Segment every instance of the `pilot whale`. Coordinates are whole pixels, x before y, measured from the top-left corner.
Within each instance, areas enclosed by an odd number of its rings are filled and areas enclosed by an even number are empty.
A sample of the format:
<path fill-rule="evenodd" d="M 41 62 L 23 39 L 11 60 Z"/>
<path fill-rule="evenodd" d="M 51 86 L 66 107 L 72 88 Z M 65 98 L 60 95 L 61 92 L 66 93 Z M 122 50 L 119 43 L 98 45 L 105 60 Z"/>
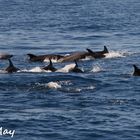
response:
<path fill-rule="evenodd" d="M 13 55 L 6 53 L 0 53 L 0 59 L 11 59 L 9 58 L 13 57 Z"/>
<path fill-rule="evenodd" d="M 84 52 L 76 52 L 71 54 L 67 56 L 65 56 L 61 59 L 59 60 L 62 62 L 79 61 L 77 60 L 85 59 L 86 57 L 101 58 L 105 57 L 105 54 L 108 53 L 109 53 L 109 52 L 106 46 L 104 46 L 104 50 L 102 51 L 98 51 L 94 52 L 91 50 L 87 48 L 87 50 L 86 48 L 87 52 L 82 51 Z"/>
<path fill-rule="evenodd" d="M 140 76 L 140 69 L 135 65 L 133 65 L 134 69 L 133 75 L 136 76 Z"/>
<path fill-rule="evenodd" d="M 12 59 L 8 59 L 9 63 L 9 66 L 4 70 L 7 71 L 9 73 L 17 72 L 17 71 L 21 69 L 16 68 L 13 64 L 11 60 Z"/>
<path fill-rule="evenodd" d="M 90 54 L 92 57 L 96 59 L 97 58 L 104 58 L 105 56 L 105 54 L 109 53 L 109 52 L 106 46 L 104 46 L 104 50 L 102 51 L 97 51 L 95 52 L 90 49 L 87 49 L 87 50 Z"/>
<path fill-rule="evenodd" d="M 41 69 L 47 70 L 51 70 L 50 71 L 54 72 L 58 69 L 54 68 L 54 67 L 52 63 L 51 58 L 50 61 L 49 65 Z"/>
<path fill-rule="evenodd" d="M 39 56 L 32 54 L 28 53 L 30 54 L 26 54 L 29 56 L 29 60 L 32 61 L 36 62 L 37 61 L 43 62 L 45 59 L 49 59 L 47 60 L 53 59 L 58 61 L 60 59 L 64 57 L 61 55 L 50 54 L 46 55 L 37 55 Z"/>

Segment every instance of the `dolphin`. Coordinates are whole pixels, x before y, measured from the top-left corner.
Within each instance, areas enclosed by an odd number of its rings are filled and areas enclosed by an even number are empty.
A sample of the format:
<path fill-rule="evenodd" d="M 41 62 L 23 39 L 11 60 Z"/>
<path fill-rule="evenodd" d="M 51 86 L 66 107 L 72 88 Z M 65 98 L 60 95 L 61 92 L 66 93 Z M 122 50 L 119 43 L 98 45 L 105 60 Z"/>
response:
<path fill-rule="evenodd" d="M 109 52 L 106 46 L 104 46 L 104 50 L 102 51 L 98 51 L 94 52 L 91 50 L 87 48 L 87 50 L 90 54 L 90 55 L 96 59 L 97 58 L 104 58 L 105 56 L 105 54 L 109 53 Z"/>
<path fill-rule="evenodd" d="M 8 59 L 9 63 L 9 66 L 4 70 L 7 71 L 9 73 L 17 72 L 17 71 L 21 69 L 16 68 L 13 64 L 11 60 L 12 59 Z"/>
<path fill-rule="evenodd" d="M 73 53 L 67 56 L 65 56 L 61 59 L 59 60 L 62 62 L 66 62 L 77 61 L 81 59 L 85 59 L 86 57 L 90 55 L 90 53 L 88 52 L 75 52 L 77 53 Z"/>
<path fill-rule="evenodd" d="M 106 46 L 104 46 L 104 50 L 102 51 L 98 51 L 94 52 L 91 50 L 87 48 L 87 50 L 86 48 L 87 52 L 82 51 L 84 52 L 79 52 L 73 53 L 67 56 L 65 56 L 61 59 L 59 60 L 62 62 L 66 62 L 77 61 L 81 59 L 85 59 L 86 57 L 90 57 L 90 56 L 94 58 L 101 58 L 105 57 L 105 54 L 108 53 L 109 53 L 109 52 Z"/>
<path fill-rule="evenodd" d="M 49 65 L 41 69 L 47 70 L 51 70 L 49 71 L 55 72 L 57 69 L 53 67 L 53 65 L 51 60 L 50 58 L 50 62 Z"/>
<path fill-rule="evenodd" d="M 78 73 L 82 73 L 84 72 L 80 69 L 79 68 L 76 60 L 75 63 L 75 67 L 70 71 L 73 72 Z"/>
<path fill-rule="evenodd" d="M 31 53 L 27 54 L 30 58 L 29 59 L 30 61 L 34 61 L 34 62 L 38 61 L 42 62 L 46 59 L 51 60 L 49 59 L 54 59 L 58 61 L 60 59 L 64 57 L 61 55 L 47 54 L 49 55 L 38 55 L 38 56 L 33 54 L 29 54 Z"/>
<path fill-rule="evenodd" d="M 11 59 L 9 58 L 13 57 L 13 55 L 6 53 L 0 53 L 0 59 Z"/>
<path fill-rule="evenodd" d="M 140 69 L 135 65 L 133 65 L 134 69 L 133 76 L 140 76 Z"/>

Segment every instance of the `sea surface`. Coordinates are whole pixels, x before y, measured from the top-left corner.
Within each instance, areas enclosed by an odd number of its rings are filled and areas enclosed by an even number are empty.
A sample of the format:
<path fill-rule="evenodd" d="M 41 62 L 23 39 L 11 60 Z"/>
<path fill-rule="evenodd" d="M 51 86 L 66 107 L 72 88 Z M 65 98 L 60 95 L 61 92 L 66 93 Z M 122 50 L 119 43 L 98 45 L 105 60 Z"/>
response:
<path fill-rule="evenodd" d="M 133 63 L 140 67 L 140 0 L 0 0 L 0 53 L 9 53 L 15 56 L 12 58 L 13 64 L 21 70 L 16 73 L 10 74 L 4 72 L 4 69 L 9 65 L 7 60 L 0 60 L 0 128 L 11 130 L 15 130 L 15 134 L 13 138 L 9 135 L 0 135 L 0 140 L 7 140 L 11 139 L 16 140 L 140 140 L 140 78 L 133 76 Z M 47 54 L 70 54 L 74 52 L 85 51 L 88 47 L 94 51 L 102 51 L 105 44 L 110 52 L 104 59 L 92 59 L 83 60 L 78 62 L 79 67 L 85 72 L 83 73 L 57 72 L 49 72 L 43 71 L 40 69 L 49 63 L 46 62 L 30 62 L 26 54 L 31 53 L 38 55 Z M 55 67 L 59 69 L 67 65 L 73 64 L 73 62 L 67 63 L 53 63 Z"/>

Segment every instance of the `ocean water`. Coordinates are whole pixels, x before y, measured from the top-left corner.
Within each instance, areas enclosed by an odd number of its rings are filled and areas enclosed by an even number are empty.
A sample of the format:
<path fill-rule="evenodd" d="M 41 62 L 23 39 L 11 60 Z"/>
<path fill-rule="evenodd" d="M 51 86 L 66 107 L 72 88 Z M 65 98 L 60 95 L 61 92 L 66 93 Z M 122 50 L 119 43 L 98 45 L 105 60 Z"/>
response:
<path fill-rule="evenodd" d="M 140 0 L 61 0 L 0 0 L 0 52 L 5 52 L 15 55 L 12 59 L 15 66 L 22 70 L 12 74 L 4 73 L 3 69 L 9 66 L 7 60 L 0 60 L 0 128 L 11 130 L 15 130 L 15 134 L 12 139 L 10 135 L 0 135 L 0 140 L 7 140 L 11 139 L 18 140 L 82 140 L 140 140 L 140 94 L 140 78 L 132 76 L 134 63 L 140 67 L 139 59 L 140 55 Z M 26 53 L 41 54 L 68 54 L 73 52 L 84 51 L 88 48 L 97 51 L 102 49 L 105 44 L 110 52 L 105 58 L 94 60 L 85 60 L 78 62 L 80 68 L 84 70 L 84 73 L 55 72 L 54 73 L 42 71 L 40 68 L 48 64 L 47 62 L 39 63 L 29 62 Z M 73 63 L 54 63 L 55 67 L 60 69 L 66 65 Z"/>

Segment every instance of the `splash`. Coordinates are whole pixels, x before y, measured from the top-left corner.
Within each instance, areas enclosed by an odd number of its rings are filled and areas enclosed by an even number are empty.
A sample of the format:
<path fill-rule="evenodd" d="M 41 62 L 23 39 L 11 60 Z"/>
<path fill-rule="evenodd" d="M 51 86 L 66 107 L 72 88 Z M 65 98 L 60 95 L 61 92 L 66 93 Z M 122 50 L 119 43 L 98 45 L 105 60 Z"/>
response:
<path fill-rule="evenodd" d="M 81 92 L 87 90 L 91 90 L 95 89 L 95 86 L 87 86 L 89 87 L 76 88 L 75 89 L 76 92 Z"/>
<path fill-rule="evenodd" d="M 37 73 L 46 72 L 50 72 L 52 71 L 47 71 L 43 69 L 40 67 L 35 67 L 29 70 L 25 69 L 20 71 L 23 72 L 30 72 Z"/>
<path fill-rule="evenodd" d="M 56 82 L 49 82 L 47 85 L 48 88 L 53 89 L 57 89 L 61 88 L 61 85 Z"/>
<path fill-rule="evenodd" d="M 112 58 L 121 57 L 125 57 L 125 53 L 124 52 L 116 51 L 110 51 L 109 53 L 105 54 L 105 58 Z"/>
<path fill-rule="evenodd" d="M 0 70 L 0 74 L 4 74 L 7 73 L 5 70 Z"/>
<path fill-rule="evenodd" d="M 71 80 L 66 80 L 62 81 L 59 81 L 59 84 L 67 86 L 73 85 L 72 84 Z"/>
<path fill-rule="evenodd" d="M 56 72 L 60 72 L 67 73 L 71 71 L 75 66 L 75 64 L 70 64 L 65 66 L 62 68 L 57 70 Z"/>
<path fill-rule="evenodd" d="M 99 66 L 93 66 L 92 70 L 90 71 L 93 72 L 98 72 L 102 71 L 102 68 Z"/>
<path fill-rule="evenodd" d="M 59 62 L 59 60 L 55 59 L 51 59 L 52 62 L 55 63 Z M 47 58 L 43 60 L 45 61 L 43 62 L 48 62 L 49 64 L 50 60 Z"/>
<path fill-rule="evenodd" d="M 50 82 L 48 83 L 35 83 L 35 87 L 32 87 L 35 88 L 36 87 L 39 88 L 44 89 L 42 88 L 49 89 L 57 89 L 61 88 L 61 84 L 60 86 L 59 82 Z"/>
<path fill-rule="evenodd" d="M 86 87 L 79 87 L 73 88 L 69 87 L 65 88 L 65 91 L 69 92 L 72 93 L 70 92 L 79 93 L 84 92 L 88 90 L 93 90 L 97 87 L 93 86 L 88 86 Z"/>
<path fill-rule="evenodd" d="M 90 86 L 85 89 L 90 90 L 96 89 L 95 88 L 95 86 Z"/>

